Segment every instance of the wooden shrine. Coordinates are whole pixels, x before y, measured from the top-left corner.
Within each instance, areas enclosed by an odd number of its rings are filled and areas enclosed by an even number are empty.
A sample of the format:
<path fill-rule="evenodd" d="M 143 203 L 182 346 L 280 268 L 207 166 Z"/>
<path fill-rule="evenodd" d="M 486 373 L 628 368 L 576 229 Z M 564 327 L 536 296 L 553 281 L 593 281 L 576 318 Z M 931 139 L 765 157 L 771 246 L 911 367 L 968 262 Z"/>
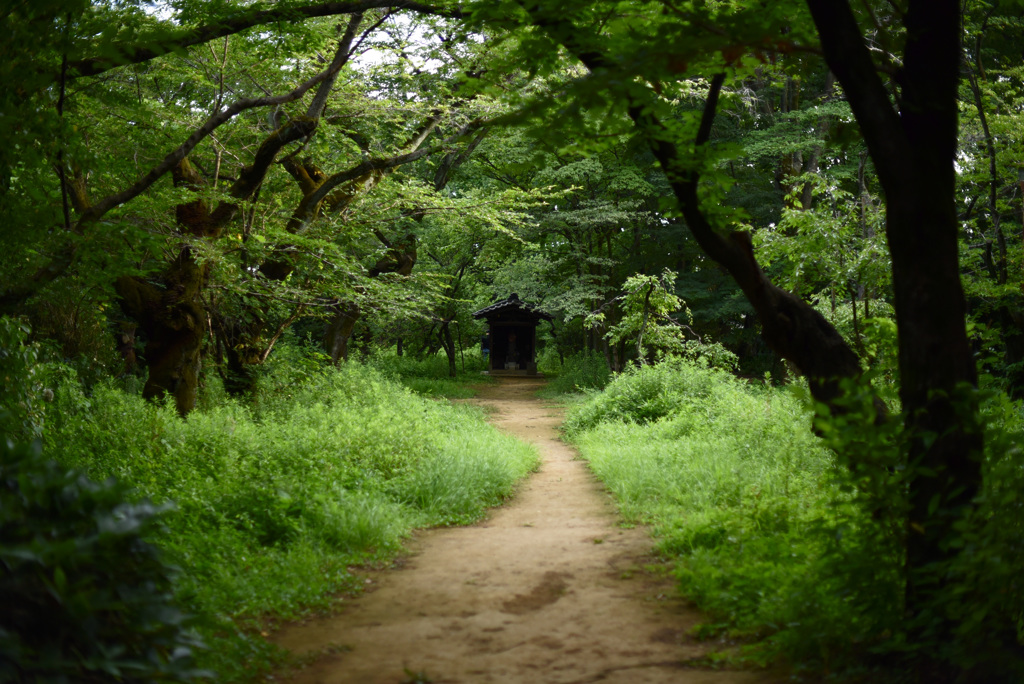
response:
<path fill-rule="evenodd" d="M 517 294 L 513 293 L 507 298 L 475 312 L 471 315 L 477 319 L 485 319 L 488 324 L 488 330 L 482 343 L 485 349 L 489 348 L 488 367 L 490 373 L 496 375 L 533 375 L 537 374 L 536 353 L 536 330 L 542 320 L 553 322 L 552 316 L 519 299 Z"/>

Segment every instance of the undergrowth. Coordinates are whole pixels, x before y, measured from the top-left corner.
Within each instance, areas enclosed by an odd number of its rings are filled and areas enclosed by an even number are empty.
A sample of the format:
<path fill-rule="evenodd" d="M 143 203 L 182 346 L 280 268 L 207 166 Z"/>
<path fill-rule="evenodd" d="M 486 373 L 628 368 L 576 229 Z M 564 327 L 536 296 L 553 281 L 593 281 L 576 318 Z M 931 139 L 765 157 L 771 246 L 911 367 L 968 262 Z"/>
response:
<path fill-rule="evenodd" d="M 419 395 L 457 399 L 469 398 L 476 395 L 473 386 L 494 383 L 493 379 L 483 373 L 487 366 L 487 362 L 481 355 L 479 349 L 474 348 L 461 354 L 456 366 L 456 377 L 450 377 L 447 356 L 439 354 L 417 358 L 408 354 L 399 356 L 392 350 L 379 351 L 368 358 L 367 363 L 389 378 L 401 383 Z"/>
<path fill-rule="evenodd" d="M 563 394 L 583 392 L 590 390 L 600 390 L 606 387 L 611 379 L 611 373 L 603 355 L 593 351 L 583 351 L 565 358 L 560 367 L 545 372 L 558 372 L 550 381 L 546 389 L 547 394 Z"/>
<path fill-rule="evenodd" d="M 352 566 L 389 558 L 413 528 L 471 522 L 510 495 L 516 482 L 537 464 L 536 451 L 486 425 L 479 410 L 423 399 L 369 367 L 351 363 L 339 369 L 326 369 L 296 350 L 284 350 L 260 382 L 257 399 L 245 404 L 226 399 L 215 380 L 208 380 L 205 406 L 181 420 L 170 405 L 157 406 L 106 384 L 86 395 L 70 369 L 63 369 L 43 435 L 44 454 L 99 481 L 112 477 L 132 489 L 131 499 L 173 505 L 154 541 L 181 571 L 174 588 L 177 599 L 199 618 L 199 629 L 209 647 L 199 658 L 200 666 L 216 671 L 216 681 L 238 681 L 270 667 L 279 656 L 258 634 L 268 618 L 291 618 L 329 603 L 334 594 L 356 589 Z"/>
<path fill-rule="evenodd" d="M 673 361 L 620 374 L 606 389 L 571 409 L 564 427 L 599 478 L 612 490 L 626 519 L 652 525 L 659 551 L 673 561 L 680 591 L 711 616 L 698 632 L 707 636 L 723 634 L 748 642 L 747 656 L 760 663 L 783 658 L 811 671 L 873 677 L 885 669 L 885 659 L 875 657 L 903 649 L 898 634 L 902 621 L 901 556 L 884 516 L 872 511 L 859 484 L 812 432 L 808 405 L 792 391 L 739 381 L 730 374 L 681 361 Z M 964 574 L 971 582 L 950 598 L 953 609 L 971 612 L 965 629 L 983 630 L 985 625 L 1017 615 L 1018 636 L 1024 636 L 1024 591 L 1017 571 L 1024 559 L 1018 533 L 1024 477 L 1020 464 L 1021 407 L 997 402 L 988 409 L 992 424 L 986 498 L 978 534 L 970 539 L 979 547 Z"/>

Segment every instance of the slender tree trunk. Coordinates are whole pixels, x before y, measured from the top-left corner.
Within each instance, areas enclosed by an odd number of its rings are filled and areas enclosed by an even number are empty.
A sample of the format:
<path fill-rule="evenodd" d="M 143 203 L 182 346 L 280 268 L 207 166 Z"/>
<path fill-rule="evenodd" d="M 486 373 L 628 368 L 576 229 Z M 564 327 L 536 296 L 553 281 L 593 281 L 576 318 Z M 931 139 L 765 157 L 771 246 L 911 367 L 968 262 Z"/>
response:
<path fill-rule="evenodd" d="M 453 378 L 457 376 L 456 350 L 454 340 L 450 328 L 450 321 L 446 320 L 442 322 L 440 333 L 442 341 L 442 345 L 447 357 L 449 369 L 449 376 Z"/>
<path fill-rule="evenodd" d="M 854 344 L 861 357 L 865 357 L 866 355 L 858 312 L 858 297 L 860 286 L 855 285 L 850 288 L 852 321 L 853 325 Z"/>

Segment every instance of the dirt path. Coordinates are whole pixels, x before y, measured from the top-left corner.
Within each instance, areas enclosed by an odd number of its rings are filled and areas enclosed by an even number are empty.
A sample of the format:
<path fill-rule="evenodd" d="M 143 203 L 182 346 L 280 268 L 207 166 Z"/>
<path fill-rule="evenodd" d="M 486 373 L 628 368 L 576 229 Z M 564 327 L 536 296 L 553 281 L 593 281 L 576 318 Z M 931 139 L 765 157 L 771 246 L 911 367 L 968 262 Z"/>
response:
<path fill-rule="evenodd" d="M 611 501 L 586 468 L 558 438 L 559 411 L 532 396 L 541 380 L 510 378 L 482 391 L 476 402 L 498 410 L 492 420 L 499 427 L 537 445 L 544 459 L 540 471 L 530 478 L 513 501 L 473 527 L 428 531 L 413 541 L 411 558 L 398 570 L 379 573 L 371 579 L 376 589 L 346 604 L 338 615 L 285 628 L 274 640 L 299 654 L 324 653 L 293 679 L 291 684 L 398 684 L 402 682 L 534 684 L 604 683 L 762 684 L 771 680 L 761 673 L 699 670 L 685 667 L 682 662 L 702 655 L 706 648 L 685 636 L 700 617 L 672 595 L 671 584 L 644 571 L 651 543 L 645 530 L 620 528 Z"/>

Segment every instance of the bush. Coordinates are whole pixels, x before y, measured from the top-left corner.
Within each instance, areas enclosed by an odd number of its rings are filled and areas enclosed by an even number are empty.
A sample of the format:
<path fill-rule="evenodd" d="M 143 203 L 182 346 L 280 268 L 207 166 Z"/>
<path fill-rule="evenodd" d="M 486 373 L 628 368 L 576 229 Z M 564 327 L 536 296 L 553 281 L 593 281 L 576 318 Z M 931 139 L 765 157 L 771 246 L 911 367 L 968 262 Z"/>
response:
<path fill-rule="evenodd" d="M 27 324 L 3 315 L 0 319 L 0 379 L 4 389 L 0 396 L 0 440 L 5 436 L 23 439 L 31 439 L 41 435 L 45 411 L 43 403 L 44 391 L 41 383 L 38 346 L 27 342 L 30 329 Z"/>
<path fill-rule="evenodd" d="M 177 608 L 172 597 L 174 570 L 165 564 L 156 548 L 149 541 L 165 508 L 146 503 L 125 503 L 126 489 L 110 481 L 101 484 L 42 459 L 39 448 L 5 442 L 0 445 L 0 603 L 0 681 L 35 682 L 185 682 L 204 675 L 193 667 L 192 650 L 201 645 L 190 629 L 191 619 Z"/>
<path fill-rule="evenodd" d="M 566 358 L 557 376 L 549 383 L 549 387 L 555 392 L 564 394 L 589 390 L 600 390 L 607 386 L 611 378 L 611 372 L 603 355 L 593 351 L 585 351 L 573 355 Z"/>
<path fill-rule="evenodd" d="M 618 376 L 604 391 L 570 413 L 564 425 L 570 435 L 594 428 L 600 423 L 620 421 L 642 424 L 654 422 L 669 415 L 678 414 L 687 407 L 705 401 L 715 384 L 729 384 L 732 378 L 722 371 L 715 371 L 677 359 L 652 366 L 631 367 Z"/>

